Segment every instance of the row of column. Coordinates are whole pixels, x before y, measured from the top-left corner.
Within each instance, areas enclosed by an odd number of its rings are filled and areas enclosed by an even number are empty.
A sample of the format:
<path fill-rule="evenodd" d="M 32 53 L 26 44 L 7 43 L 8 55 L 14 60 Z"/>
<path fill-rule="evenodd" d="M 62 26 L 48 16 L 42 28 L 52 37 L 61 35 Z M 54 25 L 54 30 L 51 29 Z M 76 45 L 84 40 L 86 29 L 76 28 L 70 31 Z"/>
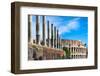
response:
<path fill-rule="evenodd" d="M 51 22 L 47 21 L 47 40 L 46 37 L 46 20 L 45 16 L 42 16 L 42 24 L 43 22 L 42 27 L 42 39 L 43 37 L 42 41 L 42 45 L 54 48 L 59 48 L 60 50 L 61 46 L 61 40 L 59 35 L 59 31 L 52 23 L 51 26 L 51 30 L 50 27 L 50 23 Z M 37 14 L 36 19 L 36 39 L 35 43 L 40 45 L 41 44 L 40 41 L 40 36 L 39 32 L 40 28 L 39 17 Z M 32 35 L 31 31 L 32 32 L 31 28 L 32 29 L 31 27 L 32 25 L 31 26 L 32 21 L 32 17 L 31 19 L 32 15 L 28 15 L 28 41 L 30 42 L 32 38 L 31 33 Z M 51 40 L 50 37 L 50 33 L 51 33 Z M 51 31 L 51 32 L 50 32 L 50 31 Z"/>
<path fill-rule="evenodd" d="M 87 49 L 85 48 L 80 48 L 72 47 L 67 48 L 69 49 L 70 53 L 70 57 L 73 58 L 87 58 Z"/>

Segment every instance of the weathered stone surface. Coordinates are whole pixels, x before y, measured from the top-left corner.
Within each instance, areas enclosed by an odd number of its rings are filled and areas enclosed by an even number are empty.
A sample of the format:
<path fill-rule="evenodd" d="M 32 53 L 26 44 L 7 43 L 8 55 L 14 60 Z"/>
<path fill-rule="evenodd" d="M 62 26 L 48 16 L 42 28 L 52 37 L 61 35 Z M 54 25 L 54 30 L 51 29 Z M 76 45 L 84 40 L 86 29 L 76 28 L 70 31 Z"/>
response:
<path fill-rule="evenodd" d="M 63 54 L 64 56 L 64 51 L 62 50 L 57 49 L 53 48 L 51 48 L 43 46 L 33 44 L 33 45 L 28 48 L 28 53 L 29 57 L 28 55 L 28 60 L 47 60 L 58 59 L 62 58 Z"/>

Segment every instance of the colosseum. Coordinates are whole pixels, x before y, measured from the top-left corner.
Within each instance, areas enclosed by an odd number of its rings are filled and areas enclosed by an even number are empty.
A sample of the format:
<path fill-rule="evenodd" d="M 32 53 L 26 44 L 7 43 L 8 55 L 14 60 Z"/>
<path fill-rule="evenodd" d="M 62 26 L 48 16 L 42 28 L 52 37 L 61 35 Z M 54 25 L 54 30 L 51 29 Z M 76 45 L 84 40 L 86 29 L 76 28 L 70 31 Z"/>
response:
<path fill-rule="evenodd" d="M 80 40 L 62 40 L 63 49 L 65 47 L 70 53 L 70 58 L 69 56 L 70 59 L 83 58 L 87 58 L 88 54 L 88 51 L 85 43 L 84 45 Z"/>

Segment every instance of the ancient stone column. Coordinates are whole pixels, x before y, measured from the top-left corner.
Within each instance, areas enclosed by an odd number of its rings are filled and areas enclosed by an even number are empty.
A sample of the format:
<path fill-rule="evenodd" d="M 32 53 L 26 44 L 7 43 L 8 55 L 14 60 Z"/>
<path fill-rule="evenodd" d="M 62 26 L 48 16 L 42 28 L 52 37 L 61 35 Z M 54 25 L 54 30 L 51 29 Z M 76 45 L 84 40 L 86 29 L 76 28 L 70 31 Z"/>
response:
<path fill-rule="evenodd" d="M 40 44 L 39 39 L 40 39 L 39 30 L 39 16 L 36 16 L 36 44 Z"/>
<path fill-rule="evenodd" d="M 45 32 L 45 24 L 46 24 L 45 20 L 45 16 L 44 15 L 42 21 L 43 19 L 43 36 L 42 34 L 43 38 L 42 36 L 43 40 L 43 45 L 46 45 L 46 41 L 45 34 L 46 30 Z"/>
<path fill-rule="evenodd" d="M 73 55 L 73 60 L 75 58 L 74 49 L 74 47 L 72 47 Z"/>
<path fill-rule="evenodd" d="M 78 57 L 81 58 L 81 52 L 79 47 L 80 56 Z"/>
<path fill-rule="evenodd" d="M 51 24 L 51 47 L 53 47 L 53 24 Z"/>
<path fill-rule="evenodd" d="M 76 57 L 74 58 L 78 58 L 77 57 L 76 47 L 74 47 Z"/>
<path fill-rule="evenodd" d="M 31 42 L 32 38 L 32 32 L 31 34 L 32 30 L 32 16 L 30 15 L 28 15 L 28 42 Z"/>
<path fill-rule="evenodd" d="M 60 49 L 62 49 L 62 45 L 61 38 L 60 39 Z"/>
<path fill-rule="evenodd" d="M 82 48 L 80 49 L 81 51 L 81 58 L 83 58 Z"/>
<path fill-rule="evenodd" d="M 71 57 L 72 58 L 73 58 L 73 54 L 72 47 L 70 47 Z"/>
<path fill-rule="evenodd" d="M 56 27 L 54 27 L 54 47 L 55 49 L 57 45 L 56 42 Z"/>
<path fill-rule="evenodd" d="M 57 29 L 57 48 L 59 48 L 59 44 L 58 40 L 59 36 L 58 33 L 59 31 Z"/>
<path fill-rule="evenodd" d="M 70 53 L 71 52 L 70 49 L 71 51 L 70 46 L 70 42 L 68 47 L 70 48 L 68 49 Z M 70 57 L 71 59 L 71 54 Z"/>
<path fill-rule="evenodd" d="M 58 47 L 60 50 L 60 37 L 58 37 Z"/>
<path fill-rule="evenodd" d="M 76 49 L 77 57 L 78 59 L 78 57 L 77 46 Z"/>
<path fill-rule="evenodd" d="M 80 59 L 80 48 L 78 46 L 79 57 Z"/>
<path fill-rule="evenodd" d="M 86 47 L 85 51 L 86 49 L 86 59 L 88 56 L 88 49 Z"/>
<path fill-rule="evenodd" d="M 60 43 L 61 49 L 63 49 L 62 46 L 62 39 L 60 39 Z"/>
<path fill-rule="evenodd" d="M 48 29 L 47 28 L 48 34 L 47 33 L 48 37 L 47 35 L 48 38 L 48 46 L 50 46 L 50 30 L 49 25 L 49 21 L 47 21 Z"/>

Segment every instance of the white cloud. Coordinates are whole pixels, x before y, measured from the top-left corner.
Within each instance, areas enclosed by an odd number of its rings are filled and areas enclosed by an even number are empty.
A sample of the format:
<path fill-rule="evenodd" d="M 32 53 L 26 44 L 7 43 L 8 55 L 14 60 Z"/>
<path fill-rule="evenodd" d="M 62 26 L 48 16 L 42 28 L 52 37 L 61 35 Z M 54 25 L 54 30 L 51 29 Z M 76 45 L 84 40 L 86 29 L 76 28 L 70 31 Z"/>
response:
<path fill-rule="evenodd" d="M 62 26 L 59 27 L 59 34 L 61 34 L 65 32 L 71 32 L 72 30 L 76 30 L 80 27 L 79 24 L 78 20 L 81 18 L 76 18 L 72 20 L 67 23 L 66 25 Z"/>
<path fill-rule="evenodd" d="M 65 23 L 67 24 L 63 23 L 66 24 L 61 26 L 62 25 L 57 22 L 54 23 L 54 27 L 56 24 L 56 26 L 61 25 L 57 28 L 59 29 L 59 34 L 61 34 L 67 32 L 71 32 L 72 30 L 76 30 L 80 27 L 78 21 L 80 18 L 75 18 L 73 19 L 68 22 Z M 36 39 L 36 21 L 32 21 L 32 35 L 33 39 Z M 42 28 L 42 24 L 40 20 L 40 28 L 39 32 L 40 36 L 40 40 L 42 40 L 42 35 L 43 31 Z M 47 22 L 46 20 L 45 33 L 47 39 Z M 51 24 L 51 23 L 54 21 L 50 21 L 50 26 Z M 51 33 L 50 35 L 51 38 Z M 51 32 L 51 30 L 49 31 Z M 51 29 L 51 26 L 50 27 Z"/>

